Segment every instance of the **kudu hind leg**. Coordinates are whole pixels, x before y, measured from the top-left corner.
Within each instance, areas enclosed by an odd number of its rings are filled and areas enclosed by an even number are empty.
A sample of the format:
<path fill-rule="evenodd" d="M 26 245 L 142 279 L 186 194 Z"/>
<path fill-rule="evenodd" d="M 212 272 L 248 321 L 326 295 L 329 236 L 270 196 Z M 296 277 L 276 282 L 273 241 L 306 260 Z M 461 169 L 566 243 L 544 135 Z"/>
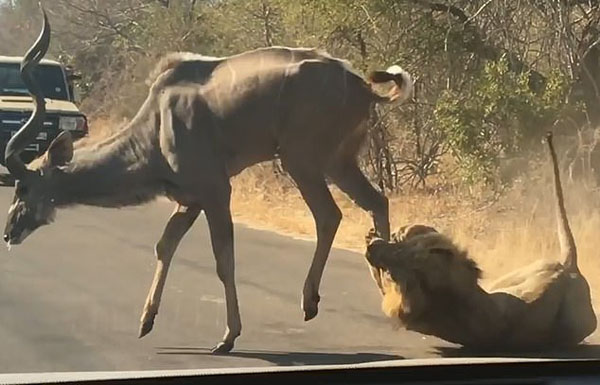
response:
<path fill-rule="evenodd" d="M 308 171 L 304 168 L 295 168 L 288 165 L 284 165 L 296 183 L 315 220 L 317 235 L 317 244 L 309 271 L 303 289 L 302 308 L 304 312 L 304 320 L 307 321 L 315 317 L 318 313 L 319 291 L 320 284 L 324 270 L 342 215 L 329 190 L 323 176 L 313 171 Z"/>
<path fill-rule="evenodd" d="M 350 160 L 344 163 L 337 164 L 330 174 L 330 176 L 338 187 L 344 192 L 360 207 L 371 214 L 375 228 L 380 237 L 386 240 L 390 239 L 389 208 L 388 198 L 382 193 L 376 190 L 359 168 L 355 161 Z M 372 277 L 375 281 L 381 293 L 384 294 L 381 279 L 381 272 L 376 268 L 369 266 L 370 272 Z"/>
<path fill-rule="evenodd" d="M 170 217 L 161 237 L 157 243 L 155 249 L 155 254 L 157 258 L 157 264 L 153 281 L 145 303 L 141 319 L 139 335 L 140 339 L 152 330 L 154 324 L 154 320 L 158 310 L 167 275 L 171 260 L 178 245 L 182 238 L 192 225 L 200 213 L 201 209 L 197 207 L 186 207 L 178 205 Z"/>
<path fill-rule="evenodd" d="M 228 201 L 212 204 L 207 204 L 205 211 L 210 231 L 211 240 L 213 251 L 216 261 L 216 266 L 217 274 L 224 287 L 226 304 L 227 318 L 227 325 L 225 333 L 221 342 L 212 349 L 212 353 L 227 353 L 233 348 L 235 340 L 241 333 L 241 319 L 239 309 L 235 279 L 235 269 L 233 225 Z"/>
<path fill-rule="evenodd" d="M 337 186 L 355 202 L 360 207 L 371 214 L 375 228 L 380 237 L 386 240 L 390 239 L 389 209 L 389 205 L 387 197 L 376 189 L 362 172 L 355 161 L 347 161 L 346 163 L 337 165 L 329 175 Z"/>

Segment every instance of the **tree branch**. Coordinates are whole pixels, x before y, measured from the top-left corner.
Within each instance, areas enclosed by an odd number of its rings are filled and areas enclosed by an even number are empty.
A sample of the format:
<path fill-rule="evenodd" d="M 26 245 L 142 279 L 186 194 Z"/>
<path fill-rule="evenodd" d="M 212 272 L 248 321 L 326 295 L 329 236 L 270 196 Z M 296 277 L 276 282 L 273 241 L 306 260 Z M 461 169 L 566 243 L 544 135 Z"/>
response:
<path fill-rule="evenodd" d="M 455 6 L 437 2 L 433 2 L 426 0 L 411 0 L 417 5 L 431 10 L 435 12 L 443 12 L 451 15 L 460 22 L 465 31 L 469 32 L 462 41 L 464 50 L 477 55 L 481 58 L 488 60 L 495 61 L 504 56 L 507 58 L 510 71 L 517 73 L 529 72 L 529 87 L 535 92 L 541 92 L 545 86 L 546 78 L 542 74 L 534 70 L 514 53 L 497 47 L 492 44 L 486 43 L 482 36 L 483 32 L 472 23 L 474 19 L 485 7 L 489 2 L 479 9 L 475 15 L 470 16 L 463 10 Z"/>

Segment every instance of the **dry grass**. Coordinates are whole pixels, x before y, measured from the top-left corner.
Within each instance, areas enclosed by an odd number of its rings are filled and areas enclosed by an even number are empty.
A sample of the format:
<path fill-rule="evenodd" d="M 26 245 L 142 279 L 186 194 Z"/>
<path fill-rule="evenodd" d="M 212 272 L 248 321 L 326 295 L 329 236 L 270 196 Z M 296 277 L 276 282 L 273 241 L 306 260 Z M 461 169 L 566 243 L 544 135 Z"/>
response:
<path fill-rule="evenodd" d="M 96 141 L 109 136 L 117 131 L 126 124 L 128 120 L 124 118 L 119 119 L 121 120 L 104 116 L 93 116 L 89 118 L 89 134 L 90 135 L 80 140 L 82 144 L 86 142 L 92 141 Z"/>

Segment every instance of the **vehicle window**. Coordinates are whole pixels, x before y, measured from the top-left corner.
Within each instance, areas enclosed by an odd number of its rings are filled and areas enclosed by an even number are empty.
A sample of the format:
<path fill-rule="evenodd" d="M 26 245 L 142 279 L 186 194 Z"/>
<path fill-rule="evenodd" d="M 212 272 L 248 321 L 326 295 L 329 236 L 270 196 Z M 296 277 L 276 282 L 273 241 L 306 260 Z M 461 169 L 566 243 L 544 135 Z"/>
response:
<path fill-rule="evenodd" d="M 0 58 L 29 55 L 45 64 L 31 69 L 47 100 L 44 108 L 27 97 L 0 97 L 0 182 L 0 227 L 0 372 L 183 369 L 342 364 L 434 358 L 515 357 L 600 358 L 600 245 L 600 0 L 42 0 L 51 27 L 47 29 L 36 0 L 0 0 Z M 18 64 L 0 64 L 0 92 L 4 95 L 28 95 Z"/>
<path fill-rule="evenodd" d="M 58 66 L 54 65 L 40 65 L 34 71 L 34 75 L 41 87 L 43 93 L 46 98 L 62 100 L 68 100 L 68 93 L 64 76 L 62 69 Z M 21 79 L 20 70 L 20 65 L 16 63 L 9 64 L 3 63 L 0 66 L 0 95 L 30 95 Z"/>

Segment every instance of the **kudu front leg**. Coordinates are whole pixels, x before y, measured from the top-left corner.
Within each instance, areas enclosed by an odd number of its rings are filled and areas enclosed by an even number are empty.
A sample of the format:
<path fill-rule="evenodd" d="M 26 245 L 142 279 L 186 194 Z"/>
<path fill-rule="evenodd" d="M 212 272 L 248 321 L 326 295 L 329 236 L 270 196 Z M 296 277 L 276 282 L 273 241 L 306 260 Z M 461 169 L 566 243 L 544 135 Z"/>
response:
<path fill-rule="evenodd" d="M 205 212 L 209 227 L 213 251 L 216 261 L 216 266 L 217 274 L 224 287 L 226 304 L 227 318 L 227 326 L 222 341 L 213 348 L 211 352 L 219 354 L 228 353 L 234 346 L 235 340 L 241 333 L 241 319 L 239 309 L 235 279 L 234 239 L 233 234 L 233 224 L 230 211 L 229 201 L 217 203 L 207 204 Z"/>
<path fill-rule="evenodd" d="M 154 320 L 158 310 L 166 279 L 171 260 L 178 245 L 182 238 L 192 225 L 202 210 L 198 207 L 186 207 L 178 205 L 169 219 L 161 237 L 155 247 L 155 254 L 157 258 L 157 264 L 153 281 L 145 303 L 141 319 L 139 334 L 139 338 L 143 337 L 151 331 L 154 324 Z"/>

